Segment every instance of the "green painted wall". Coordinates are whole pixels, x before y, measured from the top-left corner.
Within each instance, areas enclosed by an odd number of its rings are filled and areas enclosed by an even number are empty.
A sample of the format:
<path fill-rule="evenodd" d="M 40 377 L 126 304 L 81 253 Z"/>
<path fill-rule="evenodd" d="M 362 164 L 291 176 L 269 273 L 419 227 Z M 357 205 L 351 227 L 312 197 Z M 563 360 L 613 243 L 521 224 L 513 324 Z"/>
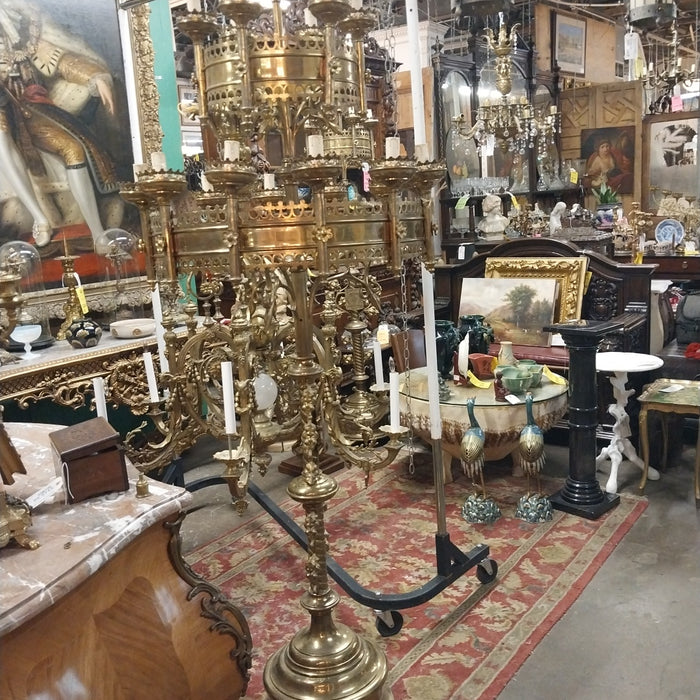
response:
<path fill-rule="evenodd" d="M 155 53 L 154 60 L 154 68 L 156 83 L 159 93 L 159 119 L 164 135 L 162 149 L 165 154 L 168 168 L 178 170 L 183 169 L 183 161 L 181 143 L 180 118 L 177 108 L 178 98 L 173 50 L 173 30 L 168 0 L 156 0 L 150 4 L 150 30 Z M 144 161 L 149 162 L 150 154 L 144 154 Z"/>

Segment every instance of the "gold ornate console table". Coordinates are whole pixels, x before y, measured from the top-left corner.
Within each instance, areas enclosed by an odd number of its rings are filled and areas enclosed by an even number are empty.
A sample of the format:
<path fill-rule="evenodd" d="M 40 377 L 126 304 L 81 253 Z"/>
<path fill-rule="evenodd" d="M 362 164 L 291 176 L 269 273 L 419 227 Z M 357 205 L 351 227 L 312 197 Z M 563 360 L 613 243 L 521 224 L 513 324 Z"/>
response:
<path fill-rule="evenodd" d="M 2 581 L 0 592 L 0 698 L 50 697 L 141 698 L 238 698 L 246 692 L 252 645 L 245 617 L 214 588 L 195 575 L 179 556 L 178 523 L 191 497 L 184 489 L 152 481 L 148 497 L 136 499 L 134 470 L 130 467 L 130 490 L 73 504 L 48 503 L 35 509 L 29 535 L 41 543 L 37 550 L 9 546 L 0 550 Z M 55 475 L 47 435 L 58 426 L 6 422 L 7 431 L 28 470 L 6 489 L 15 496 L 27 499 Z"/>
<path fill-rule="evenodd" d="M 77 350 L 64 341 L 59 341 L 49 347 L 38 351 L 36 359 L 26 360 L 21 359 L 17 362 L 0 366 L 0 402 L 14 401 L 22 408 L 27 408 L 30 403 L 48 399 L 59 405 L 75 408 L 85 405 L 85 393 L 92 394 L 92 379 L 99 376 L 106 376 L 111 368 L 117 361 L 140 357 L 145 350 L 153 351 L 156 347 L 156 336 L 131 340 L 117 339 L 105 333 L 97 347 Z"/>

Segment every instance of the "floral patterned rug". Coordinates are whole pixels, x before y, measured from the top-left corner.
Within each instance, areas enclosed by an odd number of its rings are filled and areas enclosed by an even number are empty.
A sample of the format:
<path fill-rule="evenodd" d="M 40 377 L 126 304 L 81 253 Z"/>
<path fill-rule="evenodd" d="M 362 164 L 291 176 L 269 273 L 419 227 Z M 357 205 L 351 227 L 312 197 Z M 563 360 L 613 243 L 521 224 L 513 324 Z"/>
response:
<path fill-rule="evenodd" d="M 373 612 L 357 603 L 332 582 L 342 597 L 333 617 L 377 644 L 388 656 L 388 684 L 395 700 L 494 699 L 547 632 L 566 611 L 646 507 L 645 499 L 623 496 L 620 505 L 595 522 L 556 511 L 552 521 L 533 525 L 512 517 L 526 481 L 506 475 L 506 468 L 489 469 L 488 492 L 499 504 L 503 516 L 491 525 L 470 525 L 461 516 L 462 502 L 474 489 L 464 476 L 446 486 L 447 527 L 452 543 L 466 553 L 479 543 L 487 544 L 499 570 L 495 583 L 481 585 L 473 568 L 432 599 L 419 606 L 402 610 L 403 628 L 395 636 L 383 637 L 377 631 Z M 329 504 L 326 521 L 332 557 L 364 587 L 385 593 L 404 593 L 422 586 L 435 576 L 435 499 L 431 481 L 419 475 L 411 477 L 404 462 L 399 462 L 374 476 L 366 489 L 362 472 L 347 470 L 335 474 L 341 490 Z M 305 553 L 269 515 L 263 514 L 186 556 L 197 572 L 216 585 L 244 612 L 250 625 L 255 650 L 247 698 L 265 698 L 262 676 L 266 660 L 309 621 L 298 601 L 306 587 L 304 569 Z M 282 505 L 301 525 L 303 510 L 289 500 Z M 554 493 L 562 482 L 543 479 L 543 492 Z"/>

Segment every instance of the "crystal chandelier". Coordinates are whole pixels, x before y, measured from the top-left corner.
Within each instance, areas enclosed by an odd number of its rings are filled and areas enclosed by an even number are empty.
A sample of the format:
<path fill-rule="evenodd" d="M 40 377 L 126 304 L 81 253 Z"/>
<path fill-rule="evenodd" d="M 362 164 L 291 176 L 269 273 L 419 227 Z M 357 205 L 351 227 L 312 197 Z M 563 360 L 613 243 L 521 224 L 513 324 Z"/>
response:
<path fill-rule="evenodd" d="M 534 108 L 526 96 L 515 97 L 510 94 L 513 86 L 512 73 L 512 51 L 516 45 L 518 24 L 513 25 L 509 34 L 506 28 L 503 13 L 499 13 L 499 25 L 498 39 L 495 38 L 493 30 L 489 27 L 485 34 L 487 45 L 496 54 L 496 86 L 499 96 L 494 99 L 486 98 L 481 100 L 477 113 L 477 122 L 480 126 L 481 133 L 479 138 L 482 146 L 490 136 L 505 150 L 523 155 L 538 143 L 541 148 L 546 148 L 548 144 L 553 143 L 559 128 L 559 114 L 556 106 L 551 106 L 548 111 Z"/>
<path fill-rule="evenodd" d="M 648 110 L 651 114 L 671 111 L 674 96 L 681 98 L 681 87 L 688 89 L 698 85 L 698 77 L 696 65 L 692 64 L 690 69 L 683 68 L 682 60 L 678 52 L 679 47 L 677 26 L 674 19 L 672 27 L 672 40 L 670 52 L 667 59 L 656 65 L 650 63 L 643 71 L 643 85 L 649 96 Z"/>

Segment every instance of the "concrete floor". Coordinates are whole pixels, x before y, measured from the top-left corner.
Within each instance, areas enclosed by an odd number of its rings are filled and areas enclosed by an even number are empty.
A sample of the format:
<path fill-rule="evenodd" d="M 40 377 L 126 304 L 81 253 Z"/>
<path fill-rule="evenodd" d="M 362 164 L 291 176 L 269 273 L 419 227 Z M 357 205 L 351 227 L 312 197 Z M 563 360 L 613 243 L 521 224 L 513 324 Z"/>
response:
<path fill-rule="evenodd" d="M 608 697 L 620 700 L 692 700 L 700 697 L 700 511 L 696 510 L 693 482 L 695 445 L 683 445 L 658 482 L 648 482 L 645 491 L 649 506 L 562 619 L 538 645 L 498 698 L 502 700 L 601 700 Z M 195 503 L 206 506 L 186 519 L 183 528 L 183 548 L 187 551 L 240 524 L 240 518 L 232 509 L 226 488 L 218 485 L 195 493 Z M 187 454 L 188 480 L 212 472 L 209 456 L 217 449 L 205 444 Z M 568 472 L 568 448 L 552 444 L 547 447 L 547 474 L 565 476 Z M 619 472 L 619 492 L 638 495 L 640 472 L 633 464 L 624 461 Z M 272 467 L 263 482 L 267 493 L 277 500 L 285 497 L 288 478 Z M 245 517 L 259 512 L 259 506 L 252 500 Z M 605 470 L 597 475 L 602 486 L 608 478 Z"/>

